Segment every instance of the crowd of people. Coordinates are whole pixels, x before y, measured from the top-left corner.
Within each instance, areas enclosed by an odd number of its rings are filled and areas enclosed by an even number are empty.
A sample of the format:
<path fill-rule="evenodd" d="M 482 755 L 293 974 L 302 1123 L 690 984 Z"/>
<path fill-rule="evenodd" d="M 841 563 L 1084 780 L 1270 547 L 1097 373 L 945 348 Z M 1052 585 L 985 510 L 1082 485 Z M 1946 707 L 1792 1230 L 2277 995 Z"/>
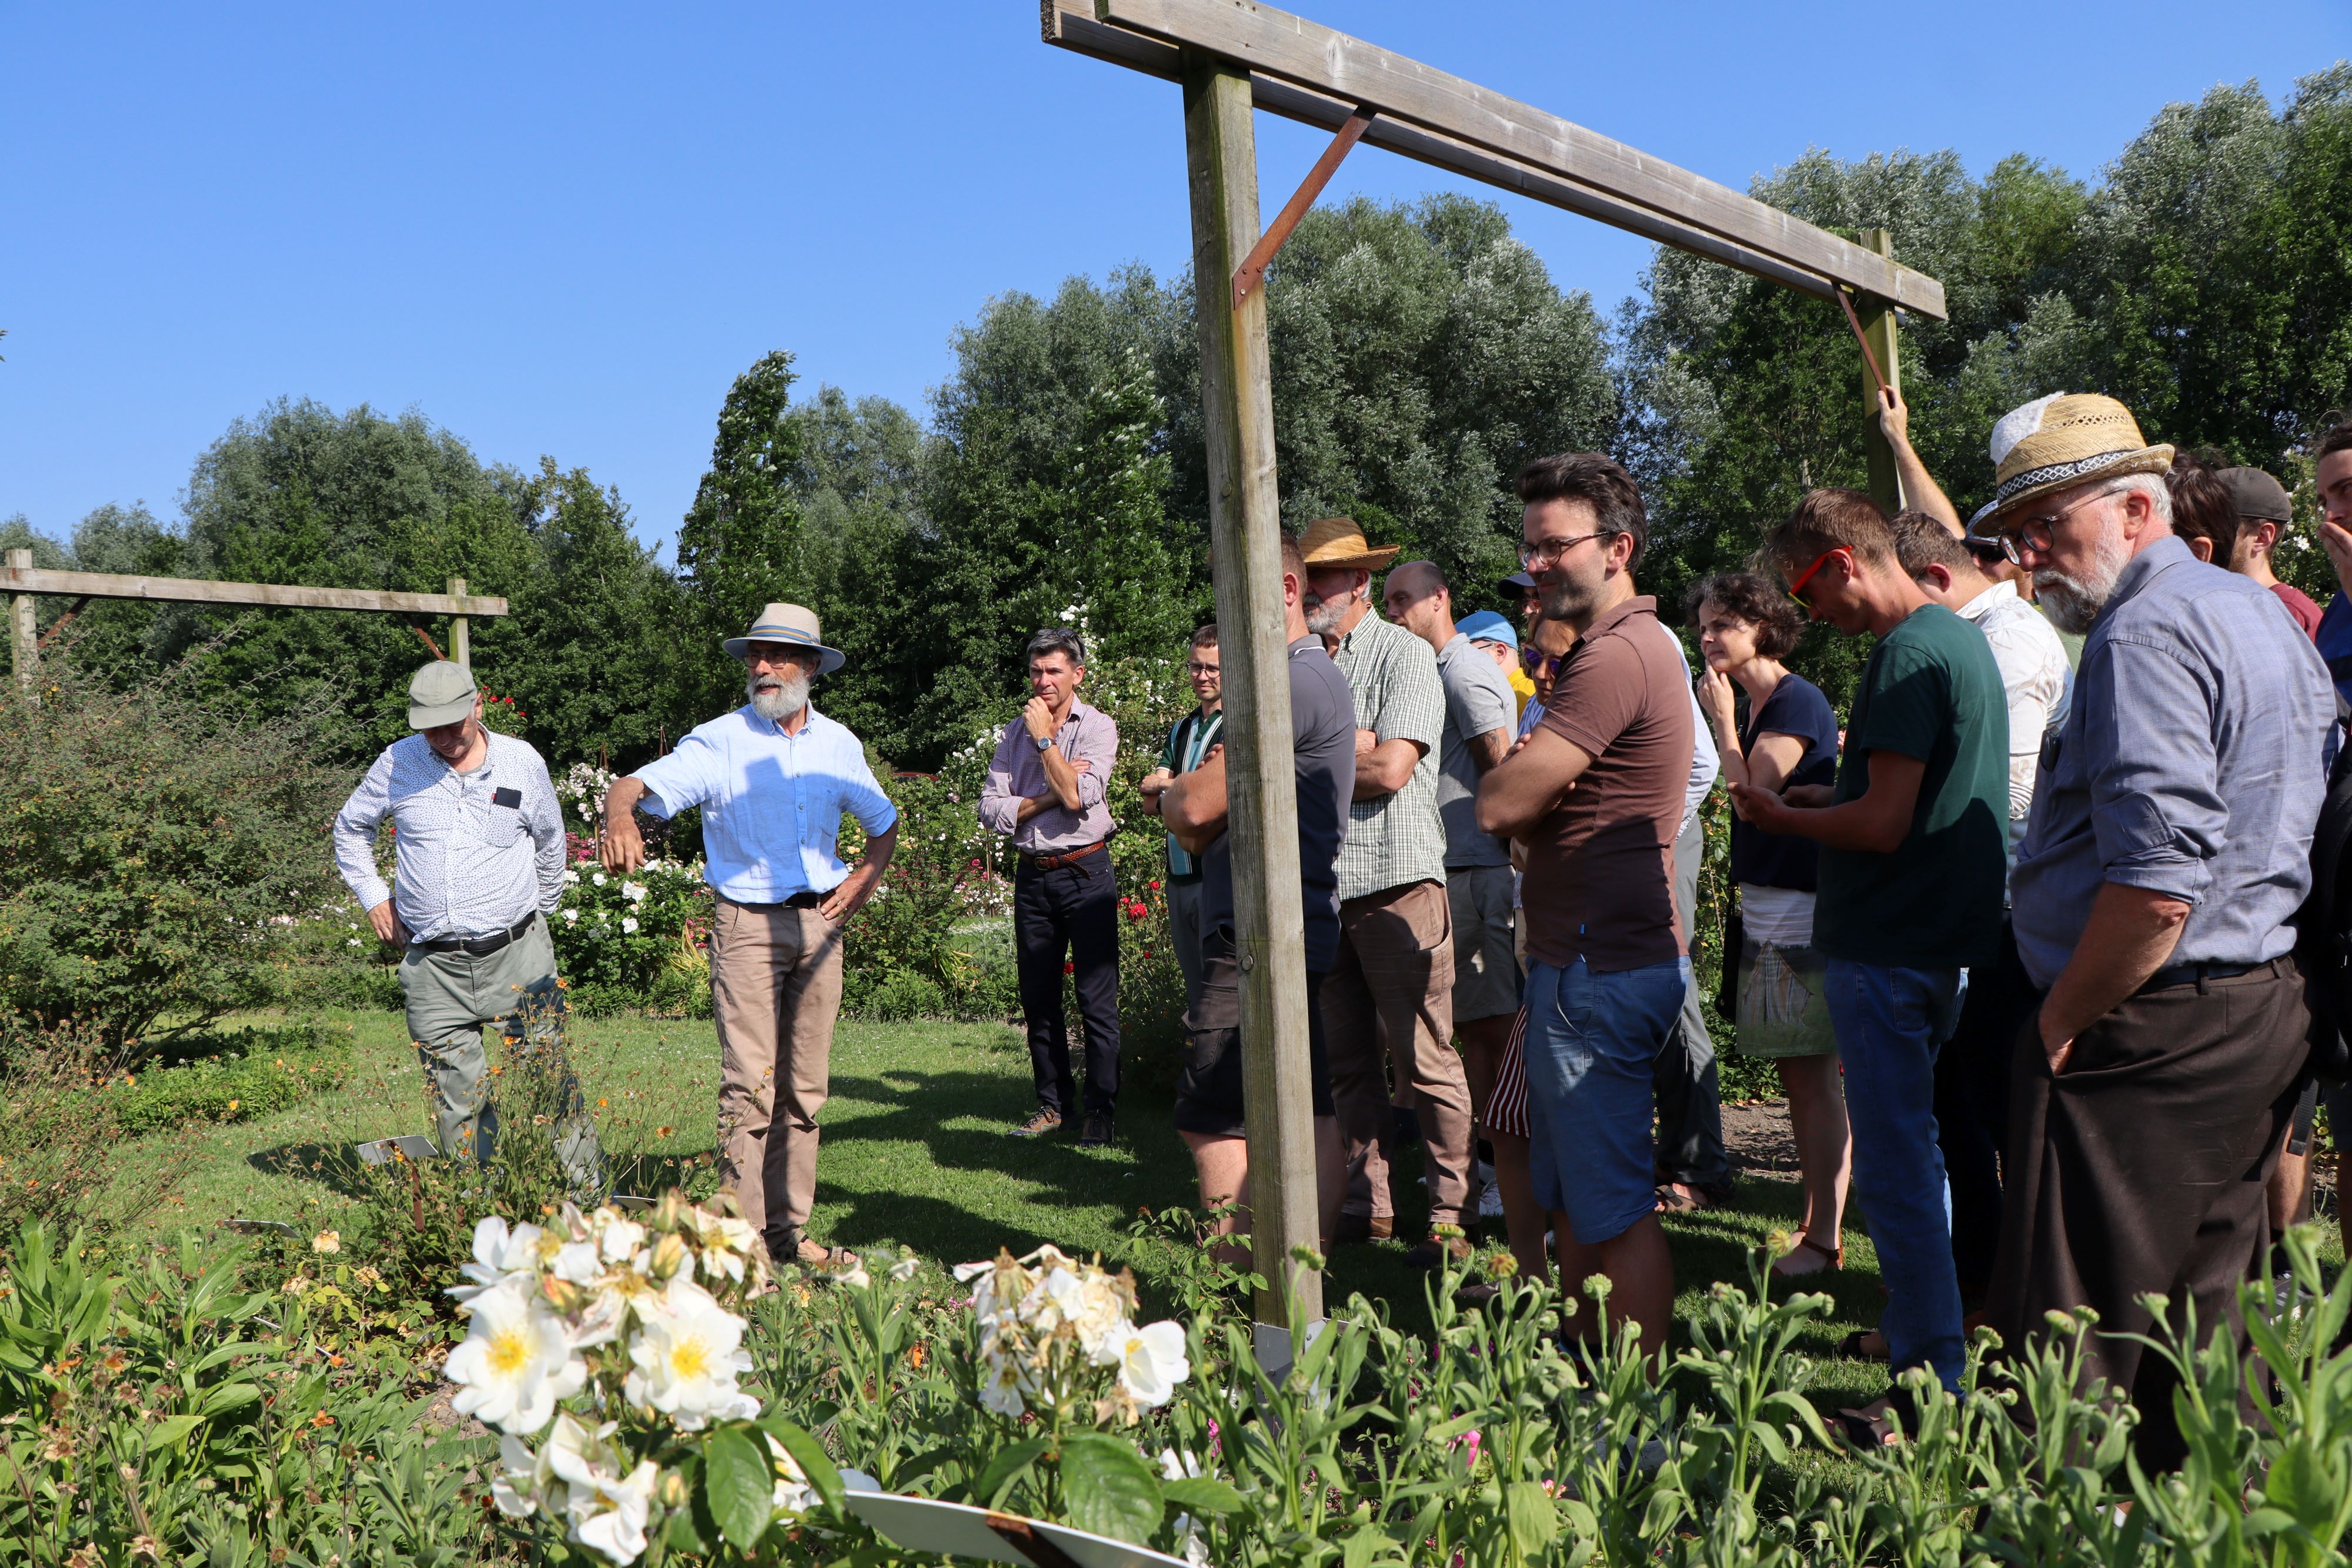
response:
<path fill-rule="evenodd" d="M 1497 1217 L 1523 1274 L 1610 1280 L 1610 1315 L 1664 1343 L 1676 1284 L 1660 1216 L 1729 1200 L 1716 1056 L 1690 956 L 1706 801 L 1720 779 L 1733 809 L 1719 1012 L 1785 1086 L 1802 1205 L 1778 1276 L 1841 1269 L 1850 1197 L 1858 1197 L 1887 1299 L 1846 1350 L 1956 1385 L 1971 1322 L 2019 1343 L 2057 1309 L 2098 1312 L 2090 1365 L 2138 1404 L 2143 1457 L 2177 1462 L 2168 1362 L 2142 1351 L 2151 1294 L 2214 1324 L 2309 1199 L 2312 1003 L 2295 956 L 2315 835 L 2352 685 L 2352 592 L 2322 612 L 2270 570 L 2293 511 L 2277 480 L 2147 443 L 2127 408 L 2100 394 L 2051 395 L 2010 413 L 1990 432 L 1995 499 L 1963 521 L 1910 445 L 1899 396 L 1881 407 L 1908 508 L 1891 517 L 1860 491 L 1817 488 L 1769 536 L 1749 569 L 1706 578 L 1680 606 L 1704 668 L 1638 581 L 1649 525 L 1636 480 L 1604 455 L 1541 457 L 1518 474 L 1524 570 L 1494 586 L 1515 612 L 1455 615 L 1454 583 L 1337 517 L 1281 542 L 1318 1189 L 1328 1247 L 1398 1238 L 1430 1269 Z M 746 665 L 746 703 L 612 787 L 600 852 L 615 873 L 642 862 L 638 819 L 700 808 L 711 889 L 720 1175 L 776 1257 L 823 1265 L 835 1254 L 806 1234 L 841 973 L 841 932 L 890 862 L 897 816 L 852 734 L 814 709 L 809 685 L 842 663 L 806 608 L 773 603 L 725 652 Z M 543 915 L 560 896 L 564 838 L 543 763 L 524 743 L 485 731 L 470 671 L 436 662 L 411 685 L 413 736 L 385 751 L 336 821 L 338 862 L 382 937 L 406 946 L 401 974 L 446 1149 L 486 1155 L 494 1137 L 479 1025 L 537 1032 L 555 980 Z M 1118 945 L 1107 792 L 1121 737 L 1083 696 L 1087 650 L 1060 628 L 1027 644 L 1030 698 L 991 758 L 978 812 L 1016 853 L 1013 921 L 1037 1109 L 1013 1134 L 1111 1142 L 1119 1088 Z M 1140 793 L 1168 840 L 1168 910 L 1188 1001 L 1174 1124 L 1195 1161 L 1203 1206 L 1245 1230 L 1249 1200 L 1242 989 L 1234 873 L 1217 627 L 1192 634 L 1185 665 L 1198 705 L 1164 737 Z M 1787 664 L 1811 620 L 1873 641 L 1847 716 Z M 2317 440 L 2321 544 L 2352 582 L 2352 424 Z M 1844 1416 L 1859 1440 L 1891 1440 L 1911 1412 L 1901 1395 Z M 568 1171 L 593 1186 L 603 1158 L 577 1106 L 561 1142 Z M 372 841 L 384 820 L 398 826 L 395 877 L 377 874 Z M 845 812 L 868 835 L 855 866 L 835 842 Z M 1064 978 L 1073 978 L 1084 1049 L 1074 1061 Z"/>

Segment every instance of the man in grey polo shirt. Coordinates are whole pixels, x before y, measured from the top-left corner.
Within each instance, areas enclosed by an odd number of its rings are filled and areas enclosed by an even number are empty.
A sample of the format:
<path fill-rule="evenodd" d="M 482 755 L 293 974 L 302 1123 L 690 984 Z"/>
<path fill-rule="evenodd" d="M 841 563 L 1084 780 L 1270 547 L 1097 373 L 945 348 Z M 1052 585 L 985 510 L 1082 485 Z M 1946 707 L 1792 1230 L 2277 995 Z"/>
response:
<path fill-rule="evenodd" d="M 1994 429 L 1999 488 L 1986 532 L 2028 569 L 2063 629 L 2087 632 L 2069 716 L 2047 746 L 2011 886 L 2018 953 L 2042 999 L 2017 1048 L 2002 1231 L 1987 1317 L 2012 1347 L 2042 1330 L 2046 1312 L 2095 1308 L 2102 1331 L 2084 1343 L 2084 1375 L 2108 1378 L 2143 1412 L 2134 1442 L 2149 1469 L 2175 1467 L 2186 1452 L 2173 1416 L 2174 1369 L 2132 1337 L 2153 1331 L 2146 1295 L 2195 1307 L 2199 1341 L 2226 1320 L 2268 1237 L 2263 1183 L 2276 1157 L 2306 1053 L 2307 1014 L 2291 924 L 2309 888 L 2308 853 L 2325 786 L 2317 758 L 2335 707 L 2326 668 L 2310 642 L 2257 583 L 2197 559 L 2170 528 L 2169 446 L 2147 444 L 2128 411 L 2106 396 L 2058 394 L 2016 409 Z"/>
<path fill-rule="evenodd" d="M 411 734 L 382 752 L 335 818 L 332 844 L 339 870 L 383 941 L 405 946 L 400 970 L 408 1030 L 419 1051 L 436 1108 L 436 1138 L 445 1157 L 467 1149 L 486 1165 L 493 1154 L 499 1120 L 488 1102 L 482 1025 L 497 1021 L 505 1036 L 541 1048 L 562 1038 L 563 1001 L 545 914 L 560 902 L 566 839 L 544 760 L 523 740 L 492 733 L 480 723 L 481 699 L 469 668 L 438 661 L 418 670 L 409 687 Z M 564 1170 L 577 1192 L 602 1198 L 604 1177 L 602 1149 L 567 1070 L 560 1082 L 565 1118 L 557 1142 Z M 394 883 L 388 889 L 377 870 L 373 851 L 378 830 L 388 818 L 396 829 Z"/>
<path fill-rule="evenodd" d="M 1350 518 L 1326 518 L 1310 525 L 1300 543 L 1308 577 L 1307 624 L 1326 643 L 1353 695 L 1359 729 L 1353 802 L 1338 866 L 1341 936 L 1335 967 L 1321 988 L 1340 1128 L 1349 1158 L 1349 1184 L 1339 1239 L 1367 1239 L 1393 1233 L 1391 1091 L 1382 1068 L 1382 1049 L 1419 1116 L 1429 1176 L 1431 1224 L 1474 1224 L 1477 1195 L 1469 1186 L 1472 1134 L 1468 1089 L 1462 1061 L 1451 1046 L 1454 965 L 1451 915 L 1445 889 L 1445 839 L 1436 810 L 1437 750 L 1444 721 L 1444 695 L 1433 653 L 1423 640 L 1371 612 L 1370 577 L 1393 559 L 1398 547 L 1371 548 Z M 1415 1267 L 1435 1268 L 1441 1249 L 1433 1235 L 1407 1253 Z"/>

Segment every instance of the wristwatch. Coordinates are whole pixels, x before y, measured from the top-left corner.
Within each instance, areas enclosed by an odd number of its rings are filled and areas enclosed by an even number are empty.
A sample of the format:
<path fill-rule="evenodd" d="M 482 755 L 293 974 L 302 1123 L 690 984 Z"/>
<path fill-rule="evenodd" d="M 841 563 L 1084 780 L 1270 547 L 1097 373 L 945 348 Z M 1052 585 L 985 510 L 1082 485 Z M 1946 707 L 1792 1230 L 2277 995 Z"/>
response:
<path fill-rule="evenodd" d="M 1036 738 L 1035 743 L 1037 750 L 1041 753 L 1052 747 L 1055 743 L 1055 738 L 1050 737 Z"/>

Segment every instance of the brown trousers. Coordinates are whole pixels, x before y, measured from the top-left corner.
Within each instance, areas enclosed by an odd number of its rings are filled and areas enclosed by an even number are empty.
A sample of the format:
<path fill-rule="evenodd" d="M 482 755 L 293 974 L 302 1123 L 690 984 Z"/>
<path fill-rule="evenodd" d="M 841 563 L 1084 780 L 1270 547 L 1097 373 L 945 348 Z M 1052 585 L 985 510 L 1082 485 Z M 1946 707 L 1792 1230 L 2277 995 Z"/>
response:
<path fill-rule="evenodd" d="M 772 1257 L 789 1262 L 812 1210 L 820 1136 L 815 1119 L 828 1094 L 830 1046 L 842 997 L 842 931 L 814 908 L 737 904 L 721 896 L 717 902 L 712 952 L 714 1018 L 721 1052 L 722 1077 L 718 1112 L 718 1165 L 721 1182 L 733 1190 L 750 1225 L 762 1232 Z"/>
<path fill-rule="evenodd" d="M 2011 1347 L 2045 1330 L 2044 1312 L 2088 1306 L 2099 1314 L 2085 1370 L 2127 1394 L 2144 1418 L 2135 1438 L 2144 1465 L 2174 1468 L 2185 1453 L 2171 1408 L 2177 1375 L 2162 1357 L 2118 1333 L 2151 1333 L 2154 1319 L 2137 1298 L 2151 1291 L 2168 1296 L 2177 1329 L 2193 1301 L 2200 1346 L 2219 1322 L 2237 1322 L 2237 1285 L 2258 1273 L 2270 1242 L 2265 1191 L 2307 1052 L 2304 984 L 2288 958 L 2237 975 L 2133 995 L 2077 1038 L 2063 1074 L 2053 1077 L 2035 1022 L 2029 1021 L 2015 1047 L 2001 1236 L 1988 1305 L 1988 1320 Z"/>
<path fill-rule="evenodd" d="M 1453 1047 L 1452 996 L 1454 976 L 1450 903 L 1443 882 L 1423 880 L 1341 903 L 1338 959 L 1318 991 L 1328 1044 L 1333 1096 L 1349 1161 L 1348 1212 L 1393 1218 L 1391 1088 L 1383 1058 L 1394 1067 L 1397 1094 L 1418 1107 L 1430 1178 L 1431 1222 L 1465 1225 L 1475 1220 L 1475 1192 L 1470 1186 L 1472 1133 L 1470 1097 L 1463 1061 Z"/>

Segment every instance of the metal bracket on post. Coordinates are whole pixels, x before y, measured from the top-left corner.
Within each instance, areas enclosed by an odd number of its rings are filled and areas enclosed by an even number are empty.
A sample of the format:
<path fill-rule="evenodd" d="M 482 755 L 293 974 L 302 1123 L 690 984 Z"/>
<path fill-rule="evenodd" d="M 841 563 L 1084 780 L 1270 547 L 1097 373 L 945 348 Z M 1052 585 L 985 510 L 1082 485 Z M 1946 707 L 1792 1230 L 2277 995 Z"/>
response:
<path fill-rule="evenodd" d="M 1233 308 L 1239 309 L 1249 293 L 1259 285 L 1271 262 L 1332 177 L 1342 160 L 1370 127 L 1377 111 L 1360 106 L 1340 128 L 1302 183 L 1236 270 L 1233 281 Z"/>

